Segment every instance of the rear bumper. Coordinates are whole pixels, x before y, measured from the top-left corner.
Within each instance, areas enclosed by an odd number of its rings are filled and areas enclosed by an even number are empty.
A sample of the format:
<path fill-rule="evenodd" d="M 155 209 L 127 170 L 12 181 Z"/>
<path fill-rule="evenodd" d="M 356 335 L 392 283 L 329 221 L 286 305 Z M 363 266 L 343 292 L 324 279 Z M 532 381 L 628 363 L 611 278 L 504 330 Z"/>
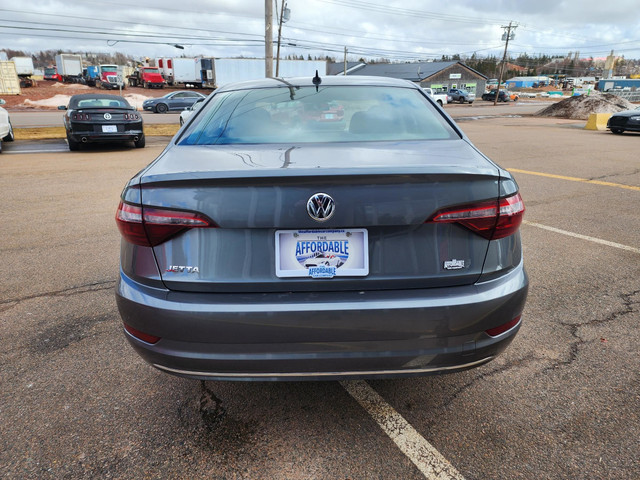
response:
<path fill-rule="evenodd" d="M 69 133 L 69 137 L 73 140 L 79 143 L 99 143 L 116 142 L 135 141 L 144 136 L 143 130 L 127 130 L 123 132 L 106 133 L 102 132 L 79 132 Z"/>
<path fill-rule="evenodd" d="M 527 293 L 528 279 L 521 264 L 505 276 L 488 282 L 464 287 L 391 291 L 266 294 L 212 294 L 172 292 L 143 286 L 122 274 L 115 294 L 123 321 L 137 330 L 162 338 L 152 346 L 125 332 L 127 339 L 142 358 L 163 371 L 191 378 L 225 380 L 303 380 L 396 377 L 450 372 L 475 367 L 491 360 L 505 349 L 519 330 L 520 324 L 494 338 L 484 331 L 506 323 L 522 314 Z"/>

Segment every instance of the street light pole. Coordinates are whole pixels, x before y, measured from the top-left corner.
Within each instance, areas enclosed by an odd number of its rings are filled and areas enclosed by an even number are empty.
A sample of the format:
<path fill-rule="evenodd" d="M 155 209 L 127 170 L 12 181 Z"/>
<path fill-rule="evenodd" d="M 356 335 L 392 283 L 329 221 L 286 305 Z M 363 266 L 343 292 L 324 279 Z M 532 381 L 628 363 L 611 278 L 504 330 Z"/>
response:
<path fill-rule="evenodd" d="M 506 39 L 505 47 L 502 61 L 500 71 L 496 92 L 496 96 L 494 100 L 494 106 L 496 105 L 499 97 L 500 88 L 502 81 L 507 54 L 507 51 L 509 40 L 515 38 L 515 34 L 510 33 L 513 28 L 514 32 L 517 26 L 513 26 L 511 21 L 508 26 L 504 26 L 501 28 L 506 29 L 505 35 L 504 33 L 502 38 Z"/>

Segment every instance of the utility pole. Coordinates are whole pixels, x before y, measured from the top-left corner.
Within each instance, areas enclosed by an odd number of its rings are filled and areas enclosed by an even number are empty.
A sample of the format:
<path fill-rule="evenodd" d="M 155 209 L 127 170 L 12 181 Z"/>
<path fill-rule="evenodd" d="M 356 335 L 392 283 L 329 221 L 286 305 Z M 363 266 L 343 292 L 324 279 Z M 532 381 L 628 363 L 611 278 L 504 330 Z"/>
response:
<path fill-rule="evenodd" d="M 347 55 L 348 51 L 346 45 L 344 48 L 344 68 L 343 75 L 347 76 L 347 65 L 348 67 L 347 60 Z"/>
<path fill-rule="evenodd" d="M 494 106 L 496 105 L 499 97 L 500 88 L 502 81 L 507 55 L 507 51 L 509 40 L 515 38 L 515 30 L 518 26 L 512 26 L 512 22 L 511 21 L 508 26 L 505 26 L 500 27 L 507 30 L 503 34 L 502 39 L 506 40 L 504 52 L 502 61 L 500 71 L 496 93 L 496 96 L 494 100 Z M 513 35 L 510 31 L 514 30 Z"/>
<path fill-rule="evenodd" d="M 282 24 L 288 21 L 290 17 L 290 10 L 286 6 L 286 0 L 283 0 L 282 2 L 280 14 L 278 21 L 279 22 L 278 35 L 277 47 L 276 64 L 276 77 L 279 77 L 280 47 L 281 45 L 281 38 Z M 276 10 L 277 8 L 277 0 L 276 2 Z"/>
<path fill-rule="evenodd" d="M 265 0 L 265 78 L 273 78 L 273 37 L 272 33 L 273 13 L 273 0 Z"/>

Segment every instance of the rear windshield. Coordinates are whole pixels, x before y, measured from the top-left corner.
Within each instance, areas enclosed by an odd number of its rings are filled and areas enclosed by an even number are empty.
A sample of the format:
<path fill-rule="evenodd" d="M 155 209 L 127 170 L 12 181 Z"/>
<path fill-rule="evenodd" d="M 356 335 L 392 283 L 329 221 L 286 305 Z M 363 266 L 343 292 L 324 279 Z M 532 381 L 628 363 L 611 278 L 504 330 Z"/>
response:
<path fill-rule="evenodd" d="M 83 108 L 100 108 L 104 107 L 117 108 L 131 108 L 127 101 L 122 98 L 115 97 L 111 98 L 87 98 L 71 102 L 70 108 L 80 109 Z"/>
<path fill-rule="evenodd" d="M 279 143 L 297 143 L 426 140 L 458 138 L 456 133 L 439 112 L 429 102 L 420 91 L 409 88 L 355 86 L 298 87 L 282 87 L 224 92 L 217 94 L 184 133 L 178 144 L 189 145 Z"/>

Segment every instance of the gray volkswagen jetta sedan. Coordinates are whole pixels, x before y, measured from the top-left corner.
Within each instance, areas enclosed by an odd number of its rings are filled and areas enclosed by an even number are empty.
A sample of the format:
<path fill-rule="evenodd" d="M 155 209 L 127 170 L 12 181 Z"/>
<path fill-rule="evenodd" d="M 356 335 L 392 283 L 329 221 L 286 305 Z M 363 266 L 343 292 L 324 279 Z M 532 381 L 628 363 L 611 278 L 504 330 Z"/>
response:
<path fill-rule="evenodd" d="M 198 379 L 284 380 L 394 377 L 452 372 L 485 364 L 506 348 L 519 330 L 528 287 L 519 230 L 525 208 L 513 176 L 478 151 L 447 115 L 418 86 L 405 81 L 375 77 L 318 77 L 269 79 L 227 85 L 214 92 L 171 141 L 159 157 L 127 183 L 115 217 L 122 235 L 120 276 L 116 296 L 127 340 L 144 360 L 165 372 Z"/>

